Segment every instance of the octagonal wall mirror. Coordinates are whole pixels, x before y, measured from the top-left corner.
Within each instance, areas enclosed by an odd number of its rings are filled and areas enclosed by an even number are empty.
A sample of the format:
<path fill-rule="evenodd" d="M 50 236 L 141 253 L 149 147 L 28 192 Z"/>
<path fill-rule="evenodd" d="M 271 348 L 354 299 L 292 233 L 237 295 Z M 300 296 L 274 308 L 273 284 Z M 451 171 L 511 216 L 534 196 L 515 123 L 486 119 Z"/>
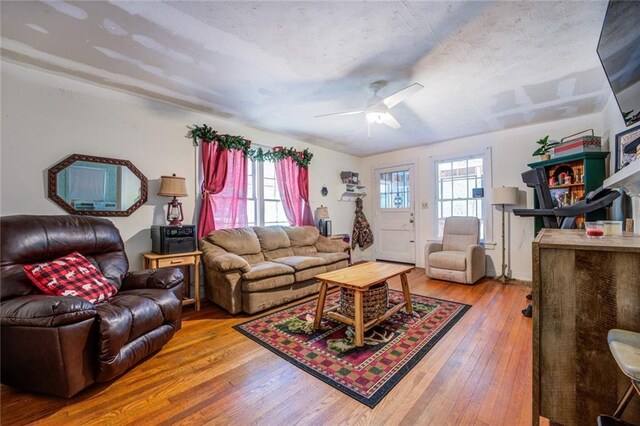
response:
<path fill-rule="evenodd" d="M 48 171 L 48 197 L 69 214 L 99 216 L 129 216 L 147 201 L 148 185 L 147 179 L 129 160 L 124 160 L 78 154 L 73 154 L 52 167 Z"/>

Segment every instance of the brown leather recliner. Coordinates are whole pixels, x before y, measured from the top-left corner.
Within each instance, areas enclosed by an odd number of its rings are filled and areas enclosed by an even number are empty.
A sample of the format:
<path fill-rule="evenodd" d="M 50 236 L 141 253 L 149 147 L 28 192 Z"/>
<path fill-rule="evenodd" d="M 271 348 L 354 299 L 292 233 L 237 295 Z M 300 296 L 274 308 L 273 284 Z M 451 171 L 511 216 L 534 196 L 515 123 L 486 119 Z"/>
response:
<path fill-rule="evenodd" d="M 3 384 L 55 395 L 70 397 L 95 382 L 106 382 L 120 375 L 168 342 L 180 326 L 183 275 L 180 269 L 169 268 L 128 273 L 128 263 L 120 233 L 108 219 L 78 216 L 35 216 L 19 215 L 0 218 L 0 327 L 0 352 L 1 380 Z M 56 297 L 43 294 L 27 277 L 22 269 L 23 265 L 51 260 L 68 254 L 77 250 L 96 264 L 108 280 L 118 288 L 118 293 L 105 301 L 94 305 L 79 297 Z"/>

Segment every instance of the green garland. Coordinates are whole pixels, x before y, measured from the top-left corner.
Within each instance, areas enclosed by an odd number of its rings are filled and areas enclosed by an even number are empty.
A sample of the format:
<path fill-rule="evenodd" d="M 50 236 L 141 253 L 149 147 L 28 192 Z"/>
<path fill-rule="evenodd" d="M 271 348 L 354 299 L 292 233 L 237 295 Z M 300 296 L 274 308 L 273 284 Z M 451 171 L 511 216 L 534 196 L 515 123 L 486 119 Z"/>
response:
<path fill-rule="evenodd" d="M 251 148 L 251 141 L 243 138 L 242 136 L 234 136 L 223 134 L 219 134 L 204 123 L 202 126 L 195 125 L 187 127 L 189 130 L 186 137 L 191 138 L 196 146 L 198 146 L 198 140 L 209 143 L 215 142 L 226 149 L 243 151 L 243 155 L 253 161 L 268 161 L 272 162 L 290 158 L 299 166 L 303 168 L 308 168 L 313 155 L 309 150 L 299 151 L 292 147 L 290 148 L 276 147 L 266 151 L 259 147 L 256 149 Z"/>

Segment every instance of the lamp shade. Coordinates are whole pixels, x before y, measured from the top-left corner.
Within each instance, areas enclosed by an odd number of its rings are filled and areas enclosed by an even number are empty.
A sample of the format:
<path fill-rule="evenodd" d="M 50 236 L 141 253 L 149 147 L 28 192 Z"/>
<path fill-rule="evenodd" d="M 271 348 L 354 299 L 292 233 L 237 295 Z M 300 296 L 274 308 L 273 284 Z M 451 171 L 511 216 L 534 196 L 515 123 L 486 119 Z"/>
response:
<path fill-rule="evenodd" d="M 492 205 L 515 205 L 519 204 L 518 197 L 518 187 L 498 187 L 492 189 Z"/>
<path fill-rule="evenodd" d="M 315 212 L 315 216 L 316 220 L 325 219 L 329 219 L 329 217 L 328 208 L 323 206 L 316 208 Z"/>
<path fill-rule="evenodd" d="M 162 176 L 160 188 L 157 195 L 164 196 L 177 197 L 181 197 L 188 196 L 186 188 L 186 180 L 182 177 L 178 177 L 174 174 L 171 176 Z"/>

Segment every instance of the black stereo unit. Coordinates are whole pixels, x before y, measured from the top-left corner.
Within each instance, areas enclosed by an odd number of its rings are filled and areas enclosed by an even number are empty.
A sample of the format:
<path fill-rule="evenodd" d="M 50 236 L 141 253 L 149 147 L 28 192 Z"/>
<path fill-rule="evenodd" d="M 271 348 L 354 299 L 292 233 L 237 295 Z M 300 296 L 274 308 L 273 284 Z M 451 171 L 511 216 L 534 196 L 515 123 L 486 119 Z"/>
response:
<path fill-rule="evenodd" d="M 197 250 L 196 237 L 196 230 L 195 225 L 169 226 L 168 225 L 155 225 L 151 227 L 152 251 L 158 254 L 171 254 L 176 253 L 191 252 Z"/>

